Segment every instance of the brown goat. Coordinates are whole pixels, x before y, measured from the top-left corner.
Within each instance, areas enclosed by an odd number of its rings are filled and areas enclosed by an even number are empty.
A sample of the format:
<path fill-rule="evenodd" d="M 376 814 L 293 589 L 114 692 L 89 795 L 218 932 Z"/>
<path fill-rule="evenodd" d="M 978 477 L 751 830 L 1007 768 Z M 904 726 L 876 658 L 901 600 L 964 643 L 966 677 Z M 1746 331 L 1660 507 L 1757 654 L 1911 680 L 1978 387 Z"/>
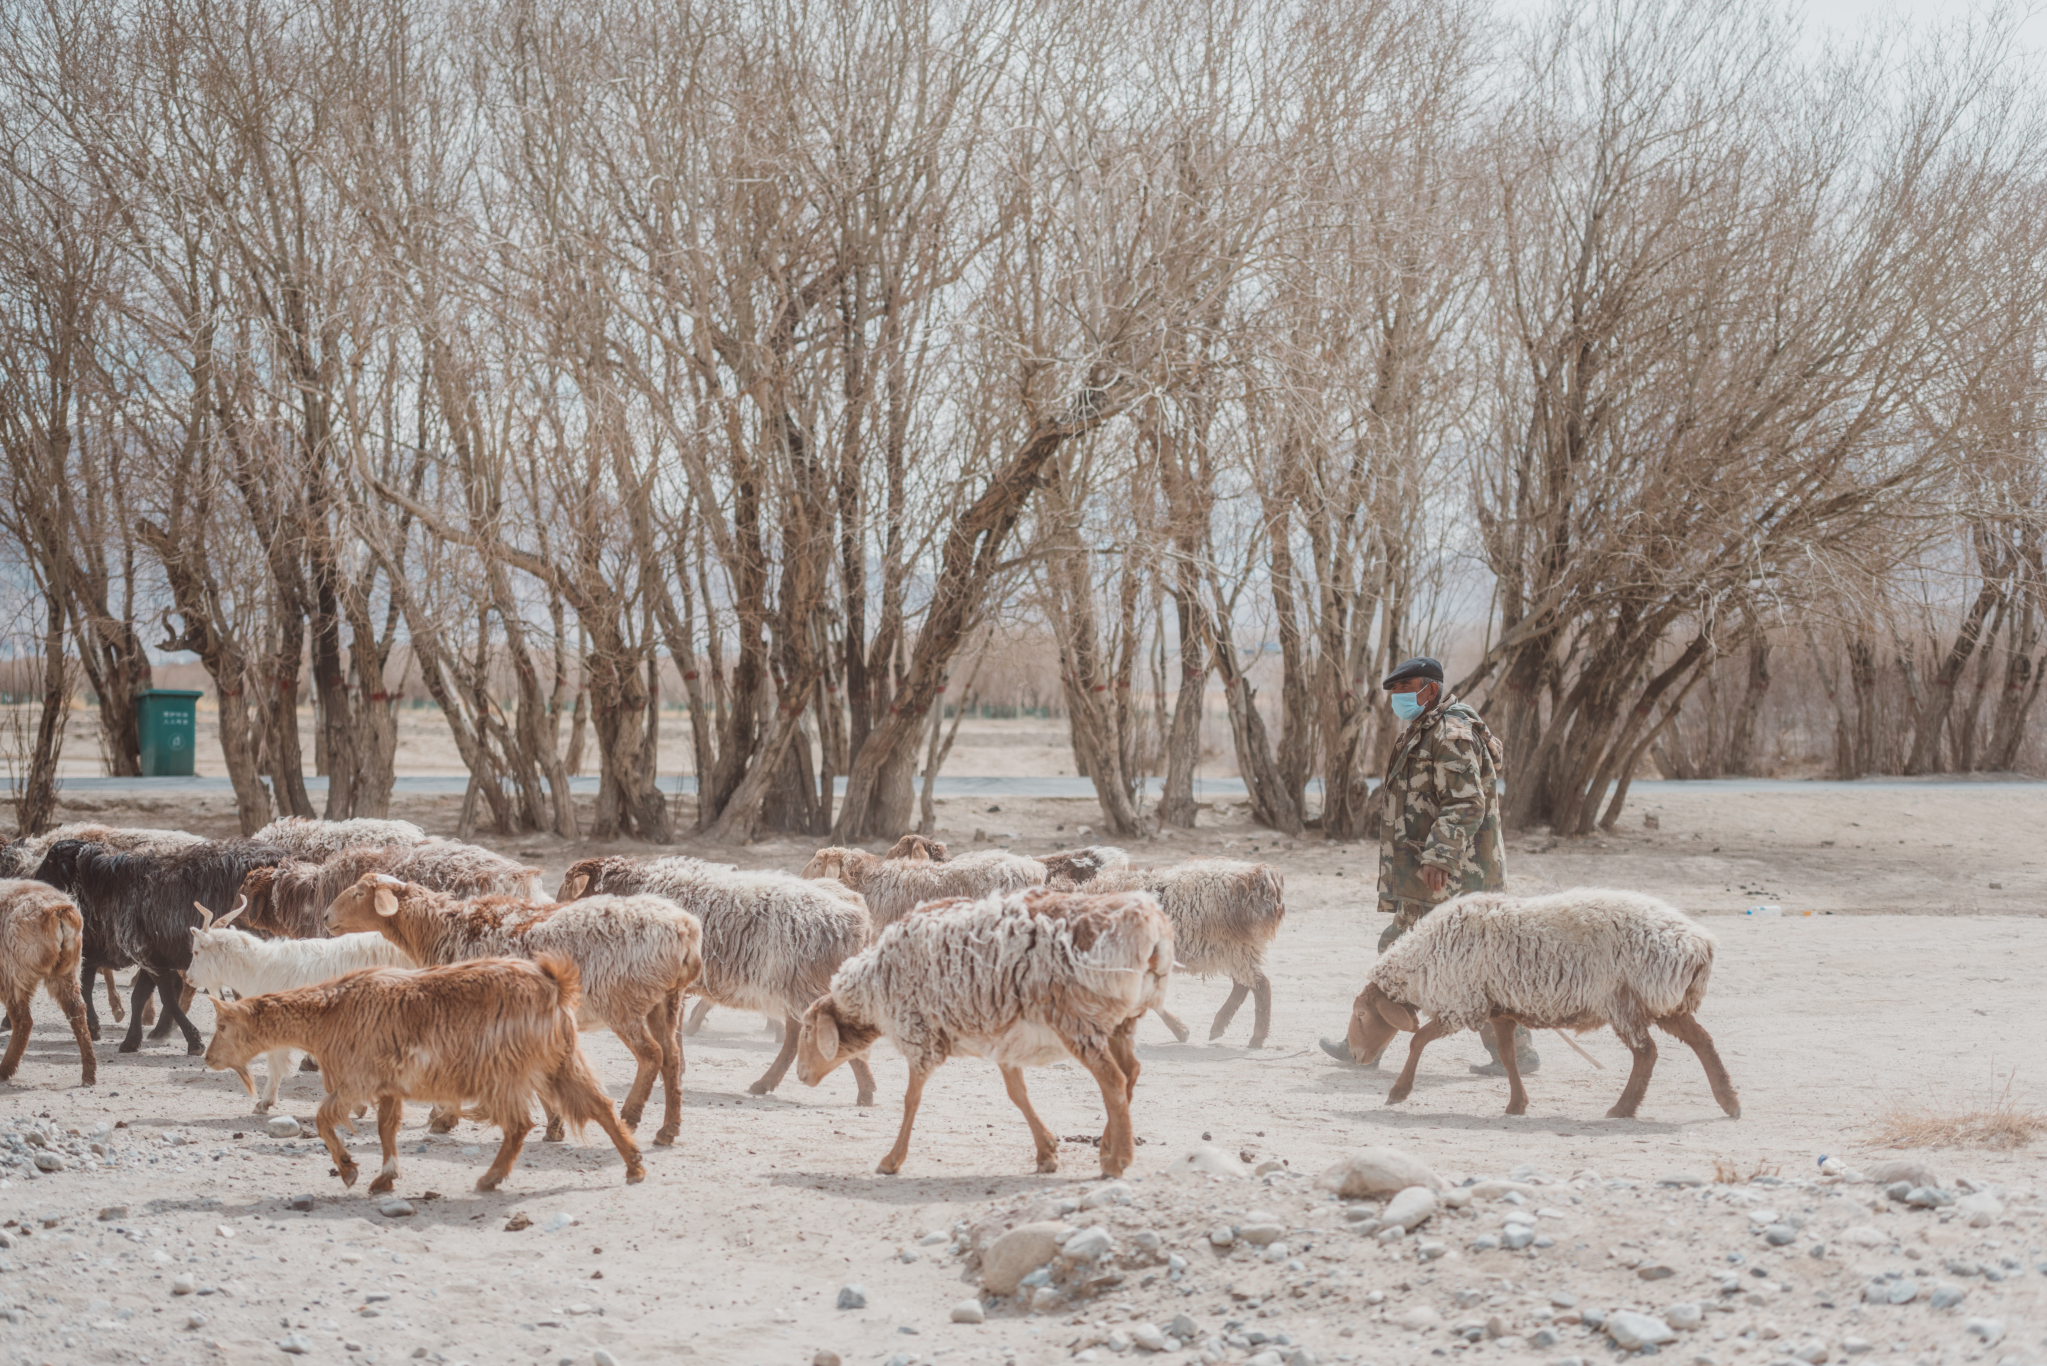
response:
<path fill-rule="evenodd" d="M 665 1113 L 655 1143 L 672 1144 L 680 1130 L 682 1053 L 677 1031 L 682 997 L 702 973 L 701 928 L 696 918 L 659 896 L 598 896 L 564 905 L 528 902 L 506 896 L 465 900 L 372 872 L 341 893 L 325 912 L 329 933 L 379 932 L 420 964 L 441 964 L 497 956 L 531 958 L 550 952 L 575 962 L 587 987 L 577 1014 L 583 1029 L 610 1028 L 634 1054 L 639 1069 L 619 1113 L 628 1128 L 637 1127 L 657 1074 L 664 1083 Z M 550 1111 L 547 1139 L 561 1138 L 560 1117 Z"/>
<path fill-rule="evenodd" d="M 507 1175 L 523 1147 L 534 1097 L 578 1129 L 593 1120 L 603 1128 L 625 1162 L 628 1185 L 645 1179 L 643 1161 L 580 1050 L 575 1012 L 581 983 L 573 963 L 544 954 L 535 961 L 486 959 L 418 970 L 379 968 L 351 972 L 322 984 L 215 1003 L 217 1030 L 205 1056 L 210 1069 L 234 1071 L 255 1095 L 247 1064 L 261 1053 L 296 1047 L 319 1056 L 326 1096 L 316 1113 L 316 1125 L 345 1186 L 353 1187 L 359 1168 L 335 1133 L 336 1123 L 366 1104 L 376 1103 L 383 1166 L 368 1192 L 389 1192 L 397 1176 L 396 1141 L 405 1100 L 473 1105 L 476 1113 L 504 1133 L 499 1152 L 475 1189 L 492 1192 Z"/>
<path fill-rule="evenodd" d="M 298 856 L 274 866 L 255 869 L 244 879 L 239 893 L 249 902 L 240 927 L 279 938 L 325 938 L 324 911 L 334 898 L 367 873 L 387 873 L 405 882 L 466 897 L 493 895 L 531 897 L 541 871 L 480 847 L 450 840 L 430 839 L 410 845 L 350 845 L 322 858 Z"/>
<path fill-rule="evenodd" d="M 38 880 L 0 879 L 0 1003 L 4 1003 L 11 1032 L 0 1068 L 0 1080 L 11 1079 L 25 1050 L 32 1027 L 31 1002 L 37 986 L 44 986 L 69 1021 L 81 1055 L 81 1085 L 93 1085 L 96 1079 L 96 1059 L 91 1040 L 79 980 L 83 925 L 78 909 L 65 894 Z"/>

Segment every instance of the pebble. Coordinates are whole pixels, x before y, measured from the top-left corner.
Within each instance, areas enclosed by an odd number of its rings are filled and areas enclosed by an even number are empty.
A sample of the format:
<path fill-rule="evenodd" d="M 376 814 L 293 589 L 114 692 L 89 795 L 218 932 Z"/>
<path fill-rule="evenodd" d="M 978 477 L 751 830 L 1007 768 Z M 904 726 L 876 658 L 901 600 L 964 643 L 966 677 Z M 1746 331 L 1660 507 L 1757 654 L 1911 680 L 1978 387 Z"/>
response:
<path fill-rule="evenodd" d="M 575 1215 L 565 1212 L 559 1212 L 549 1218 L 543 1228 L 543 1232 L 552 1233 L 575 1225 L 578 1221 Z"/>
<path fill-rule="evenodd" d="M 1930 1186 L 1918 1186 L 1910 1189 L 1904 1198 L 1904 1204 L 1919 1208 L 1934 1208 L 1947 1206 L 1954 1203 L 1954 1197 L 1944 1190 Z"/>
<path fill-rule="evenodd" d="M 1928 1295 L 1928 1303 L 1935 1309 L 1951 1308 L 1961 1303 L 1966 1297 L 1968 1292 L 1966 1288 L 1953 1282 L 1941 1281 L 1934 1283 Z"/>
<path fill-rule="evenodd" d="M 1841 1241 L 1864 1247 L 1877 1247 L 1886 1245 L 1891 1241 L 1891 1237 L 1872 1225 L 1860 1224 L 1848 1228 L 1840 1234 Z"/>
<path fill-rule="evenodd" d="M 403 1218 L 413 1216 L 416 1212 L 415 1206 L 409 1201 L 402 1199 L 388 1199 L 378 1204 L 379 1213 L 386 1218 Z"/>
<path fill-rule="evenodd" d="M 308 1193 L 302 1193 L 292 1197 L 288 1203 L 288 1207 L 295 1211 L 311 1211 L 315 1206 L 315 1197 Z"/>
<path fill-rule="evenodd" d="M 1531 1245 L 1536 1237 L 1533 1227 L 1525 1224 L 1509 1224 L 1503 1229 L 1499 1244 L 1509 1250 L 1521 1250 Z"/>
<path fill-rule="evenodd" d="M 1679 1172 L 1661 1178 L 1657 1181 L 1658 1186 L 1685 1188 L 1701 1187 L 1710 1183 L 1704 1176 L 1689 1172 Z"/>
<path fill-rule="evenodd" d="M 207 1321 L 205 1314 L 196 1311 L 186 1314 L 184 1326 L 188 1329 L 197 1329 L 204 1326 Z"/>
<path fill-rule="evenodd" d="M 1417 1246 L 1416 1250 L 1418 1258 L 1425 1262 L 1440 1259 L 1448 1253 L 1449 1249 L 1448 1245 L 1439 1241 L 1423 1240 Z"/>
<path fill-rule="evenodd" d="M 1704 1314 L 1700 1305 L 1688 1302 L 1682 1302 L 1669 1306 L 1665 1311 L 1663 1317 L 1672 1328 L 1682 1331 L 1690 1331 L 1703 1326 Z"/>
<path fill-rule="evenodd" d="M 1432 1308 L 1425 1305 L 1413 1305 L 1403 1310 L 1397 1317 L 1396 1321 L 1401 1328 L 1411 1332 L 1417 1332 L 1440 1325 L 1443 1321 L 1441 1315 Z"/>
<path fill-rule="evenodd" d="M 1125 1204 L 1129 1202 L 1131 1193 L 1127 1183 L 1120 1181 L 1112 1181 L 1081 1197 L 1079 1207 L 1084 1210 L 1104 1205 Z"/>
<path fill-rule="evenodd" d="M 864 1287 L 854 1284 L 847 1284 L 840 1288 L 837 1295 L 836 1306 L 839 1310 L 857 1310 L 867 1307 L 867 1299 Z"/>
<path fill-rule="evenodd" d="M 1136 1347 L 1149 1352 L 1161 1352 L 1167 1350 L 1167 1336 L 1156 1324 L 1145 1322 L 1134 1325 L 1130 1331 L 1130 1340 Z"/>
<path fill-rule="evenodd" d="M 1437 1212 L 1439 1205 L 1434 1192 L 1427 1187 L 1417 1185 L 1401 1190 L 1388 1201 L 1380 1217 L 1387 1224 L 1410 1230 L 1429 1219 Z"/>
<path fill-rule="evenodd" d="M 811 1366 L 843 1366 L 839 1354 L 828 1349 L 820 1349 L 813 1356 Z"/>
<path fill-rule="evenodd" d="M 1247 1221 L 1234 1227 L 1235 1238 L 1260 1246 L 1271 1245 L 1284 1236 L 1285 1226 L 1269 1217 L 1253 1214 Z"/>
<path fill-rule="evenodd" d="M 1474 1252 L 1483 1252 L 1498 1249 L 1501 1245 L 1500 1238 L 1490 1235 L 1481 1235 L 1473 1240 L 1469 1249 Z"/>
<path fill-rule="evenodd" d="M 1775 1223 L 1766 1227 L 1764 1231 L 1765 1241 L 1772 1246 L 1785 1246 L 1794 1241 L 1798 1235 L 1798 1230 L 1789 1224 Z"/>
<path fill-rule="evenodd" d="M 288 1115 L 276 1115 L 265 1120 L 264 1128 L 266 1135 L 272 1138 L 287 1139 L 299 1137 L 304 1131 L 298 1120 Z"/>
<path fill-rule="evenodd" d="M 1235 1242 L 1236 1234 L 1232 1226 L 1225 1224 L 1218 1224 L 1211 1228 L 1208 1234 L 1208 1239 L 1211 1245 L 1218 1247 L 1229 1247 Z"/>
<path fill-rule="evenodd" d="M 1628 1311 L 1613 1313 L 1605 1322 L 1605 1330 L 1617 1346 L 1625 1350 L 1634 1350 L 1676 1341 L 1676 1334 L 1669 1324 L 1655 1316 Z"/>
<path fill-rule="evenodd" d="M 1971 1318 L 1965 1324 L 1965 1331 L 1980 1338 L 1986 1346 L 1995 1344 L 2003 1337 L 2005 1330 L 2003 1323 L 1999 1320 L 1984 1318 Z"/>
<path fill-rule="evenodd" d="M 601 1347 L 594 1349 L 592 1355 L 593 1366 L 619 1366 L 616 1356 L 606 1349 Z"/>
<path fill-rule="evenodd" d="M 191 1273 L 183 1273 L 176 1276 L 172 1282 L 171 1291 L 173 1295 L 180 1296 L 192 1294 L 197 1290 L 197 1280 Z"/>
<path fill-rule="evenodd" d="M 1561 1340 L 1560 1335 L 1552 1328 L 1545 1327 L 1536 1330 L 1528 1339 L 1530 1345 L 1539 1348 L 1547 1348 L 1557 1345 Z"/>
<path fill-rule="evenodd" d="M 1851 1336 L 1843 1339 L 1841 1343 L 1842 1351 L 1848 1355 L 1858 1355 L 1866 1353 L 1874 1349 L 1875 1344 L 1870 1340 L 1858 1337 Z"/>
<path fill-rule="evenodd" d="M 1183 1342 L 1191 1342 L 1199 1336 L 1199 1327 L 1191 1317 L 1183 1313 L 1177 1315 L 1164 1326 L 1166 1334 Z"/>
<path fill-rule="evenodd" d="M 1423 1161 L 1402 1149 L 1388 1146 L 1375 1146 L 1359 1150 L 1323 1171 L 1317 1179 L 1318 1188 L 1334 1191 L 1343 1199 L 1363 1199 L 1391 1195 L 1412 1187 L 1440 1188 L 1444 1183 Z"/>
<path fill-rule="evenodd" d="M 288 1354 L 301 1355 L 310 1353 L 313 1349 L 313 1342 L 303 1334 L 292 1333 L 278 1340 L 276 1344 L 280 1350 Z"/>
<path fill-rule="evenodd" d="M 129 1215 L 129 1207 L 121 1204 L 101 1208 L 98 1212 L 97 1217 L 99 1221 L 109 1222 L 125 1218 Z"/>
<path fill-rule="evenodd" d="M 1232 1176 L 1243 1176 L 1247 1174 L 1247 1166 L 1234 1155 L 1212 1145 L 1199 1145 L 1185 1154 L 1175 1162 L 1173 1170 Z"/>
<path fill-rule="evenodd" d="M 1059 1222 L 1043 1221 L 1022 1225 L 1003 1233 L 982 1253 L 981 1276 L 984 1287 L 997 1295 L 1013 1294 L 1026 1274 L 1050 1261 L 1057 1252 L 1067 1227 Z"/>
<path fill-rule="evenodd" d="M 1654 1281 L 1670 1278 L 1676 1274 L 1674 1268 L 1662 1263 L 1653 1263 L 1636 1268 L 1636 1273 L 1639 1278 L 1646 1281 Z"/>
<path fill-rule="evenodd" d="M 1113 1246 L 1113 1240 L 1105 1227 L 1096 1225 L 1072 1235 L 1060 1245 L 1060 1255 L 1075 1261 L 1088 1261 L 1097 1260 L 1109 1253 Z"/>
<path fill-rule="evenodd" d="M 2003 1216 L 2004 1207 L 1994 1195 L 1986 1191 L 1968 1195 L 1956 1203 L 1957 1211 L 1966 1218 L 1968 1225 L 1973 1228 L 1984 1228 L 1992 1226 Z"/>
<path fill-rule="evenodd" d="M 1823 1342 L 1813 1341 L 1801 1345 L 1793 1351 L 1792 1356 L 1795 1360 L 1806 1363 L 1810 1366 L 1821 1366 L 1830 1360 L 1830 1351 Z"/>
<path fill-rule="evenodd" d="M 55 1152 L 40 1150 L 33 1156 L 33 1164 L 36 1169 L 43 1172 L 52 1173 L 64 1170 L 66 1165 L 63 1158 Z"/>
<path fill-rule="evenodd" d="M 985 1319 L 985 1309 L 978 1299 L 969 1299 L 954 1305 L 950 1312 L 950 1322 L 964 1324 L 982 1324 Z"/>
<path fill-rule="evenodd" d="M 1903 1183 L 1908 1188 L 1915 1186 L 1939 1187 L 1941 1183 L 1935 1171 L 1924 1162 L 1908 1159 L 1893 1159 L 1875 1163 L 1864 1169 L 1863 1174 L 1871 1182 L 1887 1187 L 1895 1183 Z"/>

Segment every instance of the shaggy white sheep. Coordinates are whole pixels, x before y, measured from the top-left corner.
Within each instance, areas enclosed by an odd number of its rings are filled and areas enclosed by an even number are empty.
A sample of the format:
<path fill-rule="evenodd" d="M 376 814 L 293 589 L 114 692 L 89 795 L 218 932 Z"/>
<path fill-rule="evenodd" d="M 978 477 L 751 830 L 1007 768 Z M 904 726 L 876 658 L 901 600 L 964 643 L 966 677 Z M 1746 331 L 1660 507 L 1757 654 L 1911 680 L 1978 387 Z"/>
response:
<path fill-rule="evenodd" d="M 1707 1031 L 1694 1019 L 1710 979 L 1716 941 L 1676 908 L 1646 894 L 1583 887 L 1528 899 L 1490 892 L 1463 895 L 1436 908 L 1376 961 L 1354 1006 L 1350 1043 L 1355 1058 L 1374 1058 L 1400 1030 L 1415 1032 L 1404 1071 L 1386 1098 L 1395 1104 L 1410 1094 L 1422 1049 L 1433 1039 L 1492 1021 L 1497 1037 L 1507 1038 L 1516 1025 L 1582 1032 L 1609 1025 L 1634 1054 L 1631 1074 L 1608 1118 L 1633 1118 L 1647 1087 L 1658 1052 L 1648 1030 L 1653 1024 L 1687 1044 L 1700 1059 L 1716 1100 L 1730 1117 L 1740 1117 L 1739 1099 Z M 1527 1099 L 1512 1048 L 1500 1051 L 1510 1084 L 1509 1115 L 1526 1113 Z"/>
<path fill-rule="evenodd" d="M 865 1055 L 882 1036 L 894 1043 L 910 1065 L 902 1123 L 895 1145 L 877 1167 L 885 1175 L 901 1170 L 925 1080 L 951 1055 L 984 1056 L 995 1062 L 1034 1136 L 1039 1172 L 1056 1171 L 1058 1141 L 1029 1104 L 1021 1070 L 1073 1056 L 1095 1076 L 1108 1114 L 1098 1150 L 1104 1175 L 1121 1175 L 1135 1152 L 1128 1107 L 1140 1069 L 1130 1040 L 1136 1021 L 1160 1000 L 1173 964 L 1173 929 L 1151 896 L 1143 893 L 1092 894 L 1040 891 L 927 905 L 885 929 L 872 947 L 848 960 L 832 978 L 830 993 L 808 1009 L 802 1024 L 797 1059 L 799 1079 L 813 1087 L 838 1064 Z"/>
<path fill-rule="evenodd" d="M 364 818 L 330 821 L 309 817 L 282 817 L 263 827 L 251 838 L 256 841 L 276 845 L 299 857 L 324 859 L 343 849 L 358 846 L 401 846 L 421 843 L 428 838 L 421 828 L 409 822 L 392 819 Z"/>
<path fill-rule="evenodd" d="M 998 850 L 978 851 L 940 862 L 926 857 L 888 858 L 855 848 L 833 846 L 819 849 L 801 872 L 804 879 L 833 878 L 862 895 L 877 931 L 893 923 L 922 902 L 950 898 L 1001 895 L 1045 884 L 1047 868 L 1035 859 Z"/>

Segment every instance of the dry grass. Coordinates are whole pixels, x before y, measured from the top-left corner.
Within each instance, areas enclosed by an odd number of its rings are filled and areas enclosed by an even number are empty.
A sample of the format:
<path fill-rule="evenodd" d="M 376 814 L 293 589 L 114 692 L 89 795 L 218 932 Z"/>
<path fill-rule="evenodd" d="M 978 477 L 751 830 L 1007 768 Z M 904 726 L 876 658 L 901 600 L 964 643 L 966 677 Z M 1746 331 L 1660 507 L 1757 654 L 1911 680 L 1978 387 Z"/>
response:
<path fill-rule="evenodd" d="M 1874 1139 L 1878 1145 L 1896 1148 L 1961 1148 L 2013 1149 L 2023 1147 L 2047 1132 L 2047 1113 L 2018 1103 L 2011 1095 L 2013 1076 L 1989 1106 L 1940 1108 L 1916 1102 L 1895 1099 L 1878 1119 Z"/>
<path fill-rule="evenodd" d="M 1758 1177 L 1779 1175 L 1781 1168 L 1777 1165 L 1758 1160 L 1745 1175 L 1739 1165 L 1717 1156 L 1714 1160 L 1714 1172 L 1713 1179 L 1715 1183 L 1735 1185 L 1747 1184 Z"/>

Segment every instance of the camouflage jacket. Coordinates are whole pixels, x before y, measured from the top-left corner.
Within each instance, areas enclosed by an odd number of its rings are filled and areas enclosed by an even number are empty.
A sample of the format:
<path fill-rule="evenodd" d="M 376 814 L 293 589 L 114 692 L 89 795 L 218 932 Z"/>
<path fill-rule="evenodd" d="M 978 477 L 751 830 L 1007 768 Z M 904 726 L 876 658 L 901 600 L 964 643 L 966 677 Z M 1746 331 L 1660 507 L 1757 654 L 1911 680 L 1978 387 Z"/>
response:
<path fill-rule="evenodd" d="M 1378 910 L 1395 915 L 1403 903 L 1431 906 L 1463 892 L 1500 889 L 1504 883 L 1504 848 L 1500 810 L 1503 793 L 1502 748 L 1473 708 L 1448 695 L 1400 734 L 1394 745 L 1379 796 L 1381 802 Z M 1420 877 L 1424 866 L 1442 867 L 1450 876 L 1442 893 L 1431 893 Z"/>

